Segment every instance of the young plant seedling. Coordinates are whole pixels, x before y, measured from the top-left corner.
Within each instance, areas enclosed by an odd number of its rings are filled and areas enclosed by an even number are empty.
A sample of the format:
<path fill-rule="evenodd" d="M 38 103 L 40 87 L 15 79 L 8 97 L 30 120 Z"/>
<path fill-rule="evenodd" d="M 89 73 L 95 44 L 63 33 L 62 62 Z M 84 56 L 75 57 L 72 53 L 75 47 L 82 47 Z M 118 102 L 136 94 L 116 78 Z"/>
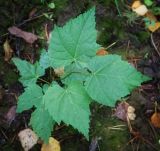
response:
<path fill-rule="evenodd" d="M 13 62 L 17 67 L 21 75 L 20 82 L 24 85 L 25 89 L 24 93 L 18 98 L 17 112 L 20 113 L 25 110 L 35 107 L 35 111 L 31 114 L 30 125 L 40 138 L 47 142 L 55 123 L 60 124 L 62 121 L 68 125 L 71 125 L 84 135 L 88 140 L 89 136 L 90 111 L 89 104 L 93 101 L 112 107 L 115 106 L 116 101 L 127 95 L 135 88 L 141 85 L 142 82 L 149 80 L 149 77 L 143 75 L 127 62 L 122 60 L 120 56 L 116 55 L 96 56 L 96 52 L 101 46 L 96 43 L 97 33 L 95 26 L 95 7 L 74 19 L 72 19 L 62 27 L 55 26 L 50 38 L 48 51 L 44 51 L 41 53 L 40 60 L 33 65 L 28 62 L 17 58 L 13 58 Z M 56 81 L 49 83 L 51 84 L 38 85 L 37 81 L 40 77 L 45 75 L 45 72 L 48 67 L 55 69 L 60 68 L 64 68 L 64 74 L 60 77 L 62 85 L 61 85 Z"/>

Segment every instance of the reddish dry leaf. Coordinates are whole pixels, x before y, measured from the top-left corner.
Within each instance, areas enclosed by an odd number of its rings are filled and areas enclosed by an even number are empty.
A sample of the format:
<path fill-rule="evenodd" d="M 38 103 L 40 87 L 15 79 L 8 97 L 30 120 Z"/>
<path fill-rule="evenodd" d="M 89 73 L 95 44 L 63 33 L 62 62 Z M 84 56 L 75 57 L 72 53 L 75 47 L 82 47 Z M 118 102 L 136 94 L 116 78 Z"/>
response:
<path fill-rule="evenodd" d="M 99 49 L 96 53 L 96 55 L 101 56 L 107 55 L 109 53 L 103 48 Z"/>
<path fill-rule="evenodd" d="M 15 119 L 16 113 L 16 106 L 12 106 L 9 110 L 5 116 L 5 118 L 8 124 L 10 125 L 13 120 Z"/>
<path fill-rule="evenodd" d="M 156 111 L 151 117 L 151 122 L 154 126 L 155 127 L 160 128 L 160 113 L 156 113 Z"/>
<path fill-rule="evenodd" d="M 127 121 L 127 117 L 129 104 L 125 102 L 120 102 L 122 103 L 119 103 L 115 111 L 115 113 L 116 117 L 117 117 L 122 120 L 125 121 Z"/>
<path fill-rule="evenodd" d="M 8 31 L 12 34 L 18 37 L 22 38 L 27 42 L 31 44 L 35 42 L 38 38 L 38 36 L 34 34 L 29 32 L 23 31 L 20 29 L 14 26 L 9 28 L 8 27 Z"/>
<path fill-rule="evenodd" d="M 6 39 L 5 44 L 4 42 L 3 47 L 5 54 L 4 60 L 7 61 L 9 61 L 11 59 L 13 51 L 9 43 L 8 39 Z"/>

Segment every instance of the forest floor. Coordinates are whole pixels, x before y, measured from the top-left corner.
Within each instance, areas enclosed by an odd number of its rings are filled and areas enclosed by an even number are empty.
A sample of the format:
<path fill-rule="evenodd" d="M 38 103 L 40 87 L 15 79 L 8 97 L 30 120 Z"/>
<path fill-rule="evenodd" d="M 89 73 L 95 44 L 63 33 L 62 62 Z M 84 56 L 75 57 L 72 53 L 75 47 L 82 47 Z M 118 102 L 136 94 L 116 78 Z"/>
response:
<path fill-rule="evenodd" d="M 121 55 L 123 59 L 128 61 L 130 63 L 139 71 L 146 75 L 150 76 L 152 79 L 135 90 L 129 95 L 123 101 L 135 108 L 136 118 L 129 122 L 121 120 L 114 115 L 115 109 L 95 103 L 91 105 L 92 114 L 90 128 L 90 140 L 88 141 L 79 133 L 70 126 L 62 124 L 60 126 L 56 125 L 53 135 L 60 143 L 62 151 L 147 151 L 160 151 L 160 126 L 155 126 L 151 120 L 151 116 L 156 112 L 160 112 L 160 94 L 159 90 L 160 86 L 160 29 L 152 33 L 146 28 L 143 16 L 139 17 L 132 11 L 131 6 L 132 2 L 123 0 L 118 1 L 108 0 L 83 0 L 79 1 L 73 0 L 50 0 L 43 2 L 39 0 L 0 0 L 0 85 L 0 151 L 19 151 L 23 150 L 18 137 L 18 133 L 22 130 L 29 127 L 29 121 L 32 110 L 29 110 L 19 114 L 16 111 L 17 99 L 24 89 L 20 82 L 18 82 L 19 75 L 11 59 L 13 57 L 29 60 L 34 62 L 39 57 L 40 51 L 48 46 L 47 39 L 48 34 L 53 29 L 54 25 L 63 26 L 69 19 L 73 18 L 86 11 L 93 6 L 96 6 L 96 26 L 98 33 L 97 43 L 105 47 L 108 53 Z M 13 35 L 8 32 L 8 28 L 14 26 L 15 26 L 21 29 L 35 34 L 39 37 L 37 41 L 31 44 L 29 44 L 23 39 Z M 6 39 L 14 52 L 5 52 L 4 46 Z M 39 151 L 41 145 L 36 145 L 31 151 Z M 51 2 L 55 4 L 55 9 L 48 6 Z M 157 8 L 160 4 L 157 0 L 153 6 Z M 155 16 L 160 20 L 160 11 Z M 150 8 L 152 11 L 153 7 Z M 160 123 L 160 118 L 158 122 Z"/>

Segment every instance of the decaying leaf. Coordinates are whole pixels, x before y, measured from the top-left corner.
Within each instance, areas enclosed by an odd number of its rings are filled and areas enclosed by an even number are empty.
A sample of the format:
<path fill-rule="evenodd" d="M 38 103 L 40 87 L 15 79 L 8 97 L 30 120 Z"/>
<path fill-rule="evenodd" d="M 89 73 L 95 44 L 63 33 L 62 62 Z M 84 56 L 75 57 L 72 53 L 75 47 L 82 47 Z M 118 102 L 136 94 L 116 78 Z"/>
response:
<path fill-rule="evenodd" d="M 106 48 L 103 48 L 99 49 L 96 53 L 96 55 L 101 56 L 107 55 L 109 53 L 104 49 Z"/>
<path fill-rule="evenodd" d="M 7 113 L 6 112 L 5 118 L 8 124 L 10 125 L 13 120 L 15 119 L 16 113 L 16 106 L 12 106 Z"/>
<path fill-rule="evenodd" d="M 14 26 L 13 26 L 9 28 L 8 27 L 8 31 L 12 34 L 18 37 L 22 38 L 27 42 L 31 44 L 35 42 L 38 38 L 38 36 L 32 33 L 24 31 Z"/>
<path fill-rule="evenodd" d="M 119 103 L 115 111 L 115 113 L 116 117 L 117 117 L 122 120 L 125 121 L 127 121 L 127 110 L 129 106 L 129 104 L 125 102 L 120 102 L 122 103 Z"/>
<path fill-rule="evenodd" d="M 160 128 L 160 113 L 155 112 L 151 117 L 151 122 L 154 126 L 155 127 Z"/>
<path fill-rule="evenodd" d="M 135 12 L 136 12 L 136 14 L 140 16 L 144 16 L 148 11 L 147 7 L 145 5 L 141 5 L 137 8 L 132 10 Z"/>
<path fill-rule="evenodd" d="M 156 30 L 160 28 L 160 22 L 156 22 L 155 24 L 151 25 L 148 26 L 148 28 L 151 32 L 155 32 Z"/>
<path fill-rule="evenodd" d="M 41 150 L 42 151 L 60 151 L 61 149 L 60 150 L 60 145 L 58 141 L 52 137 L 49 138 L 49 143 L 47 144 L 43 144 Z"/>
<path fill-rule="evenodd" d="M 154 16 L 152 12 L 147 9 L 146 5 L 142 4 L 139 0 L 135 1 L 134 1 L 132 5 L 132 9 L 137 15 L 146 17 L 149 22 L 156 22 L 153 24 L 151 24 L 146 27 L 152 32 L 156 32 L 155 31 L 160 28 L 160 22 L 158 22 L 156 17 Z"/>
<path fill-rule="evenodd" d="M 116 109 L 115 114 L 118 118 L 124 121 L 127 121 L 127 117 L 129 120 L 135 120 L 136 116 L 137 115 L 133 112 L 135 112 L 135 108 L 127 103 L 126 102 L 122 102 L 120 103 L 119 103 Z"/>
<path fill-rule="evenodd" d="M 28 151 L 37 143 L 38 139 L 37 135 L 30 129 L 25 129 L 21 131 L 20 131 L 18 135 L 19 138 L 22 146 L 24 149 L 24 151 Z"/>
<path fill-rule="evenodd" d="M 5 44 L 4 42 L 3 47 L 5 54 L 4 60 L 7 61 L 9 61 L 11 59 L 13 51 L 9 43 L 8 39 L 6 39 Z"/>
<path fill-rule="evenodd" d="M 157 19 L 154 14 L 150 11 L 149 11 L 145 14 L 145 18 L 146 16 L 149 20 L 157 22 Z"/>
<path fill-rule="evenodd" d="M 160 22 L 158 21 L 157 20 L 156 16 L 153 16 L 155 15 L 151 12 L 147 12 L 145 15 L 148 20 L 152 23 L 153 21 L 153 24 L 151 24 L 148 26 L 147 27 L 151 32 L 155 32 L 156 30 L 160 28 Z"/>

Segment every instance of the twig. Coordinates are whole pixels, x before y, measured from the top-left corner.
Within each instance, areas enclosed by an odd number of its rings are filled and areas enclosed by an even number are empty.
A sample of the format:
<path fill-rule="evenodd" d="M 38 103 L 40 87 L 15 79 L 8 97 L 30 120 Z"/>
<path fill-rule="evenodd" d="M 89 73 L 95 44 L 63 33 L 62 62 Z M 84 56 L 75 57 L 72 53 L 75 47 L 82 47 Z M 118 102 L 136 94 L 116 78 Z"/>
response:
<path fill-rule="evenodd" d="M 45 13 L 42 14 L 31 18 L 25 20 L 21 23 L 16 26 L 19 27 L 27 23 L 28 22 L 32 21 L 39 18 L 44 16 Z M 6 33 L 0 36 L 1 38 L 6 36 L 9 35 L 9 32 Z M 50 14 L 54 12 L 49 12 L 46 14 Z"/>
<path fill-rule="evenodd" d="M 116 6 L 119 16 L 122 16 L 121 12 L 119 8 L 118 0 L 114 0 Z"/>
<path fill-rule="evenodd" d="M 153 32 L 151 35 L 151 41 L 154 48 L 159 56 L 160 58 L 160 52 L 159 52 L 157 47 L 154 42 L 153 36 Z"/>
<path fill-rule="evenodd" d="M 0 129 L 1 133 L 2 133 L 6 140 L 10 140 L 9 139 L 2 129 Z"/>
<path fill-rule="evenodd" d="M 51 84 L 49 82 L 41 78 L 39 78 L 37 79 L 48 84 Z"/>

